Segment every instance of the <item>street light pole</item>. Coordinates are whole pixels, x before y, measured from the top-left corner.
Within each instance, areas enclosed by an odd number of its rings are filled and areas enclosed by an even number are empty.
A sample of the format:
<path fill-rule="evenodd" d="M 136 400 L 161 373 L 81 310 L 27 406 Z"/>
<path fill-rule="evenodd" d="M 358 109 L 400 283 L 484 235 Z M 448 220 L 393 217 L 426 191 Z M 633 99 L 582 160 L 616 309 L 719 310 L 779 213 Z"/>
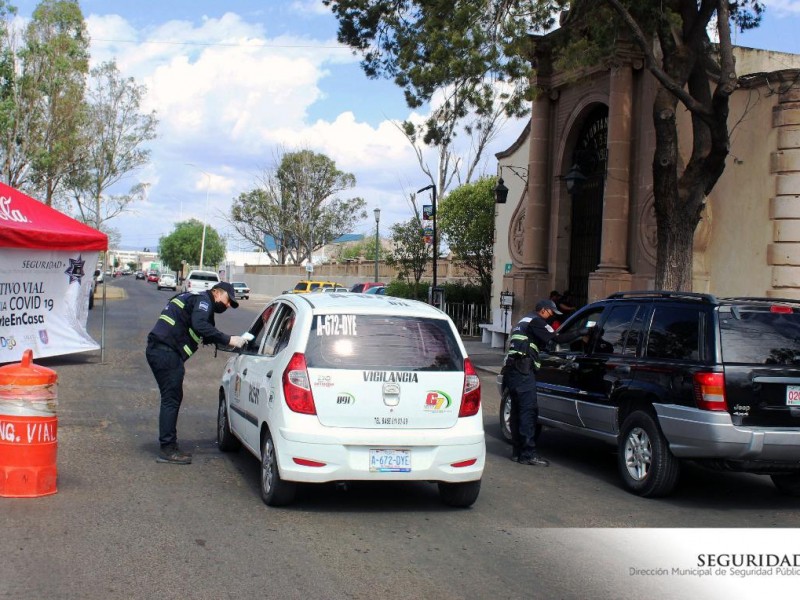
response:
<path fill-rule="evenodd" d="M 426 191 L 430 189 L 432 192 L 432 221 L 433 225 L 432 229 L 433 237 L 433 259 L 432 282 L 432 288 L 437 288 L 437 273 L 438 251 L 437 241 L 436 214 L 437 209 L 436 205 L 437 193 L 437 189 L 435 184 L 429 184 L 416 192 L 419 193 Z M 431 299 L 433 299 L 433 293 L 432 291 Z"/>
<path fill-rule="evenodd" d="M 376 224 L 375 245 L 375 276 L 374 281 L 377 282 L 379 281 L 378 265 L 379 257 L 379 230 L 380 208 L 375 208 L 374 212 Z"/>
<path fill-rule="evenodd" d="M 186 163 L 187 166 L 192 166 L 207 176 L 206 197 L 203 224 L 199 265 L 200 270 L 203 270 L 204 266 L 204 252 L 205 244 L 208 213 L 208 206 L 210 186 L 211 176 L 209 173 L 201 169 L 196 165 L 192 163 Z"/>

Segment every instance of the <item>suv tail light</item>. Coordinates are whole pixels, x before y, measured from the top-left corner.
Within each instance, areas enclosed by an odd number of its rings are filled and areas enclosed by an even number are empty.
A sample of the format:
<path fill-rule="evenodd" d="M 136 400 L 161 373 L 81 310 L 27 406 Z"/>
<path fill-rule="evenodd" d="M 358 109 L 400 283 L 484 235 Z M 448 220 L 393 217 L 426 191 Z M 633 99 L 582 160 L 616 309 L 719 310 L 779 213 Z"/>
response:
<path fill-rule="evenodd" d="M 461 404 L 458 417 L 474 416 L 479 411 L 481 398 L 480 381 L 474 368 L 469 358 L 464 359 L 464 366 L 465 378 Z"/>
<path fill-rule="evenodd" d="M 698 408 L 713 411 L 727 411 L 728 409 L 725 393 L 725 382 L 723 373 L 701 372 L 697 372 L 693 377 L 695 400 Z"/>
<path fill-rule="evenodd" d="M 302 353 L 295 353 L 291 358 L 283 374 L 282 379 L 284 398 L 289 409 L 295 412 L 304 414 L 315 415 L 316 411 L 313 395 L 311 391 L 305 358 Z"/>

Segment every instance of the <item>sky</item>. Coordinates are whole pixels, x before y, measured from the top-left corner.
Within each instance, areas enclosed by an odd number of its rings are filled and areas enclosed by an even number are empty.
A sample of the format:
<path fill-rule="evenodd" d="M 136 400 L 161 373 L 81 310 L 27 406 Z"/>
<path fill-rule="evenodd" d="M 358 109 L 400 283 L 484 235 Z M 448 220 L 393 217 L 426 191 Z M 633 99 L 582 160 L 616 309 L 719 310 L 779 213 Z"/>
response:
<path fill-rule="evenodd" d="M 307 148 L 333 158 L 338 168 L 355 176 L 358 185 L 343 196 L 365 198 L 368 219 L 353 223 L 352 233 L 375 234 L 374 208 L 381 208 L 380 233 L 386 237 L 390 225 L 412 217 L 408 195 L 430 183 L 418 164 L 415 153 L 394 123 L 426 116 L 406 108 L 401 90 L 389 81 L 368 79 L 361 70 L 358 57 L 336 41 L 337 20 L 321 0 L 82 0 L 80 4 L 89 29 L 92 65 L 114 59 L 123 75 L 132 77 L 148 89 L 142 111 L 156 110 L 159 136 L 149 144 L 151 162 L 122 182 L 125 190 L 139 182 L 149 183 L 147 198 L 110 222 L 121 234 L 121 249 L 157 248 L 160 237 L 171 234 L 176 223 L 194 217 L 229 237 L 228 250 L 251 250 L 251 244 L 237 238 L 226 218 L 233 198 L 256 187 L 264 172 L 274 168 L 281 153 Z M 764 0 L 768 10 L 759 29 L 735 36 L 737 45 L 800 54 L 800 0 Z M 490 146 L 481 167 L 483 174 L 496 174 L 495 154 L 511 145 L 525 124 L 511 120 Z M 29 18 L 38 1 L 12 0 L 22 19 Z M 428 164 L 435 171 L 435 158 L 429 153 Z"/>

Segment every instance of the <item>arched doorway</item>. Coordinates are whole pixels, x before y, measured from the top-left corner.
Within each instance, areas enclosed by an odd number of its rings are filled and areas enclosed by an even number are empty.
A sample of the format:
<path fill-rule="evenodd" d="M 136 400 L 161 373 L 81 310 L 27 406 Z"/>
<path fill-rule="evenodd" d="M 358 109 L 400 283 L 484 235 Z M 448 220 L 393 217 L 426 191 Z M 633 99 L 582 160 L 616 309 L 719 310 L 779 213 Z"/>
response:
<path fill-rule="evenodd" d="M 607 159 L 608 106 L 598 105 L 588 113 L 577 140 L 572 156 L 572 164 L 576 166 L 585 179 L 581 179 L 574 187 L 571 194 L 571 230 L 568 286 L 578 307 L 588 302 L 588 276 L 597 269 L 600 260 L 602 229 L 604 187 Z"/>

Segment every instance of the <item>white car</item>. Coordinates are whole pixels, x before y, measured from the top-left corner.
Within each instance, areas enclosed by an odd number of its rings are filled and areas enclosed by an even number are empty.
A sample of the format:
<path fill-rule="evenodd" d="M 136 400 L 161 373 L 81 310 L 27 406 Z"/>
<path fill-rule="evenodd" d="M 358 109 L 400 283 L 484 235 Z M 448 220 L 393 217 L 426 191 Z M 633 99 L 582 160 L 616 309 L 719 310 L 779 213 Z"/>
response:
<path fill-rule="evenodd" d="M 480 380 L 448 315 L 426 304 L 394 297 L 349 294 L 285 294 L 266 305 L 249 330 L 254 339 L 227 361 L 220 383 L 217 431 L 220 450 L 233 451 L 243 445 L 261 461 L 261 494 L 266 505 L 285 505 L 293 500 L 296 482 L 397 481 L 437 481 L 441 499 L 450 506 L 472 506 L 479 494 L 485 458 Z"/>
<path fill-rule="evenodd" d="M 183 283 L 182 292 L 199 292 L 208 290 L 221 281 L 220 280 L 219 276 L 216 272 L 197 270 L 191 270 L 188 274 Z"/>
<path fill-rule="evenodd" d="M 157 284 L 157 290 L 166 289 L 177 290 L 177 284 L 176 279 L 174 274 L 170 273 L 162 273 L 159 277 Z"/>
<path fill-rule="evenodd" d="M 245 282 L 231 282 L 231 284 L 234 289 L 237 300 L 240 299 L 248 299 L 250 294 L 250 289 Z"/>

